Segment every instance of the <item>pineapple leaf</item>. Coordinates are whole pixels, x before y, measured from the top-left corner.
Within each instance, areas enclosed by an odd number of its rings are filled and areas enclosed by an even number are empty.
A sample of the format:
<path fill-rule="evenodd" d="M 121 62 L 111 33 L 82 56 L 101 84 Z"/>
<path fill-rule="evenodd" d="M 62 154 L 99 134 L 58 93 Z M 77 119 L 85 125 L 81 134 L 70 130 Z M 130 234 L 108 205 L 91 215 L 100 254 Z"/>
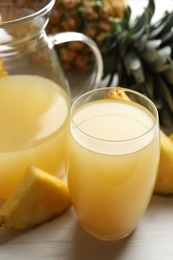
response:
<path fill-rule="evenodd" d="M 150 49 L 156 49 L 156 48 L 160 47 L 160 46 L 162 42 L 162 40 L 160 39 L 156 39 L 152 40 L 148 40 L 146 44 L 146 47 Z"/>
<path fill-rule="evenodd" d="M 147 82 L 146 87 L 145 85 L 145 90 L 148 97 L 153 100 L 155 99 L 154 88 L 154 79 L 151 74 L 147 66 L 146 68 L 145 66 L 144 71 L 145 75 L 145 79 Z"/>
<path fill-rule="evenodd" d="M 162 44 L 161 45 L 163 46 L 168 45 L 172 45 L 173 43 L 173 27 L 171 30 L 162 37 Z"/>
<path fill-rule="evenodd" d="M 141 58 L 147 63 L 151 64 L 152 63 L 156 61 L 158 57 L 158 51 L 157 49 L 160 45 L 162 41 L 160 39 L 158 40 L 151 40 L 146 42 L 144 47 L 142 51 L 140 47 L 140 51 L 138 48 L 138 50 L 140 53 Z"/>
<path fill-rule="evenodd" d="M 124 62 L 126 69 L 128 75 L 132 75 L 134 78 L 137 84 L 143 83 L 144 81 L 144 76 L 141 62 L 137 55 L 133 52 L 129 52 L 124 59 Z"/>
<path fill-rule="evenodd" d="M 144 26 L 140 28 L 137 32 L 133 33 L 133 37 L 135 41 L 141 40 L 140 39 L 146 30 L 144 27 Z"/>
<path fill-rule="evenodd" d="M 157 82 L 159 90 L 161 94 L 164 98 L 171 112 L 173 113 L 173 98 L 169 89 L 163 78 L 164 77 L 158 76 L 157 77 Z"/>
<path fill-rule="evenodd" d="M 134 46 L 137 50 L 138 48 L 138 51 L 143 51 L 146 47 L 146 46 L 148 39 L 148 35 L 145 33 L 144 33 L 139 41 L 135 42 L 134 41 Z"/>
<path fill-rule="evenodd" d="M 173 25 L 173 15 L 172 11 L 171 13 L 166 12 L 165 17 L 166 15 L 166 19 L 163 22 L 159 27 L 155 27 L 150 34 L 150 38 L 156 38 L 156 37 L 158 38 L 164 35 L 170 31 Z"/>
<path fill-rule="evenodd" d="M 162 16 L 164 17 L 162 17 L 157 21 L 153 24 L 151 24 L 151 30 L 153 30 L 159 27 L 166 21 L 167 17 L 167 12 L 164 12 L 166 13 Z"/>
<path fill-rule="evenodd" d="M 148 5 L 146 9 L 148 14 L 148 22 L 150 23 L 153 16 L 155 12 L 155 4 L 154 0 L 149 0 Z"/>
<path fill-rule="evenodd" d="M 154 0 L 149 0 L 148 6 L 145 8 L 143 14 L 135 19 L 134 23 L 131 24 L 131 29 L 133 33 L 137 32 L 142 28 L 146 29 L 150 23 L 151 20 L 154 14 L 155 10 L 155 5 Z"/>
<path fill-rule="evenodd" d="M 168 81 L 168 84 L 172 84 L 173 86 L 173 62 L 171 62 L 171 65 L 168 69 L 163 72 L 163 75 L 167 83 Z"/>
<path fill-rule="evenodd" d="M 152 63 L 152 70 L 157 73 L 162 72 L 168 69 L 169 67 L 170 69 L 171 63 L 171 57 L 170 59 L 171 50 L 170 46 L 167 46 L 157 51 L 158 55 L 157 60 Z"/>
<path fill-rule="evenodd" d="M 129 23 L 131 16 L 131 12 L 132 14 L 131 9 L 128 5 L 127 11 L 126 9 L 124 12 L 124 18 L 123 18 L 125 22 L 126 20 L 126 23 Z"/>
<path fill-rule="evenodd" d="M 146 49 L 142 52 L 140 52 L 140 55 L 143 60 L 144 61 L 148 64 L 150 64 L 156 61 L 158 57 L 158 53 L 156 49 Z"/>

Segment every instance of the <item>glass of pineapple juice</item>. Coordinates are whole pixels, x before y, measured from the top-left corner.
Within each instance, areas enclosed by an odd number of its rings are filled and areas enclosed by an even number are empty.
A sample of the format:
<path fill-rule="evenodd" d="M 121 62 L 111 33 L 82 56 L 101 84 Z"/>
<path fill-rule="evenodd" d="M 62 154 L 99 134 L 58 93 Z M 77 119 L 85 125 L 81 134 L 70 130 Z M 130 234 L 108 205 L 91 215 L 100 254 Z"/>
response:
<path fill-rule="evenodd" d="M 156 178 L 160 152 L 158 112 L 154 104 L 145 96 L 132 90 L 120 88 L 101 88 L 86 93 L 78 98 L 73 104 L 71 108 L 69 124 L 67 135 L 66 160 L 66 170 L 67 178 L 71 199 L 80 222 L 84 229 L 97 238 L 105 240 L 117 240 L 127 236 L 133 232 L 137 226 L 147 207 L 151 198 Z"/>

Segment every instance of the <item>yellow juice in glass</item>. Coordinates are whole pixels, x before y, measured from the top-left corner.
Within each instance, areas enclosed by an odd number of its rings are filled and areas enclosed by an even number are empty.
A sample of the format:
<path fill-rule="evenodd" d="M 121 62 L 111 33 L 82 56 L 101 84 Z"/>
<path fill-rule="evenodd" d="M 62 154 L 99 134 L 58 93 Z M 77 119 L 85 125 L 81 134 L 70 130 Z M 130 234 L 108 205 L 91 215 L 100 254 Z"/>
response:
<path fill-rule="evenodd" d="M 89 233 L 99 238 L 107 240 L 118 239 L 124 237 L 133 231 L 147 207 L 150 200 L 156 177 L 156 173 L 159 157 L 159 131 L 150 131 L 146 137 L 144 133 L 150 129 L 153 124 L 154 119 L 151 113 L 141 106 L 131 102 L 127 103 L 122 101 L 100 100 L 83 105 L 74 112 L 73 119 L 75 126 L 71 123 L 68 134 L 67 143 L 66 165 L 67 177 L 72 202 L 82 225 Z M 135 139 L 136 135 L 140 137 Z"/>
<path fill-rule="evenodd" d="M 64 167 L 64 136 L 66 131 L 67 121 L 70 105 L 70 101 L 65 91 L 52 81 L 43 77 L 24 75 L 19 75 L 17 76 L 8 76 L 0 79 L 0 164 L 0 199 L 4 199 L 8 197 L 15 187 L 25 172 L 29 165 L 34 165 L 53 174 L 61 175 Z"/>

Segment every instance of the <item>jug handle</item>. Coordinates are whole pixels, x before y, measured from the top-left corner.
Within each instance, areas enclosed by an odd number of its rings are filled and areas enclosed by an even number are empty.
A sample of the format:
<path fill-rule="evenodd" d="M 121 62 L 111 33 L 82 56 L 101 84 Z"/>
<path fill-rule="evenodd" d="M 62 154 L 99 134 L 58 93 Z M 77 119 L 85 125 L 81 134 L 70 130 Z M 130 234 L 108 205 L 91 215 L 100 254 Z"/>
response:
<path fill-rule="evenodd" d="M 54 46 L 60 44 L 69 42 L 78 41 L 82 42 L 89 46 L 93 53 L 95 57 L 96 65 L 96 71 L 95 73 L 96 75 L 92 86 L 88 86 L 88 90 L 94 89 L 98 87 L 98 85 L 101 80 L 103 73 L 103 62 L 101 54 L 95 42 L 89 37 L 81 33 L 75 32 L 61 32 L 61 33 L 49 35 L 48 37 Z"/>

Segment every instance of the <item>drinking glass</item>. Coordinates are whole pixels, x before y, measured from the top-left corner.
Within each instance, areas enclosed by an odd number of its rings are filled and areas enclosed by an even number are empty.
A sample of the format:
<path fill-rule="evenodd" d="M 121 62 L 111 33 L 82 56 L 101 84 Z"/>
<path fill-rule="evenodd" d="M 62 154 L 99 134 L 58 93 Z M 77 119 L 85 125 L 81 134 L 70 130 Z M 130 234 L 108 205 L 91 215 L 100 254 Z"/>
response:
<path fill-rule="evenodd" d="M 100 88 L 87 92 L 76 99 L 71 108 L 69 124 L 66 143 L 66 167 L 67 181 L 70 193 L 71 199 L 80 222 L 83 228 L 92 235 L 100 239 L 107 240 L 117 240 L 127 236 L 133 232 L 137 226 L 147 207 L 151 198 L 157 174 L 160 150 L 159 135 L 159 126 L 158 113 L 154 104 L 145 96 L 130 89 L 116 88 Z"/>

